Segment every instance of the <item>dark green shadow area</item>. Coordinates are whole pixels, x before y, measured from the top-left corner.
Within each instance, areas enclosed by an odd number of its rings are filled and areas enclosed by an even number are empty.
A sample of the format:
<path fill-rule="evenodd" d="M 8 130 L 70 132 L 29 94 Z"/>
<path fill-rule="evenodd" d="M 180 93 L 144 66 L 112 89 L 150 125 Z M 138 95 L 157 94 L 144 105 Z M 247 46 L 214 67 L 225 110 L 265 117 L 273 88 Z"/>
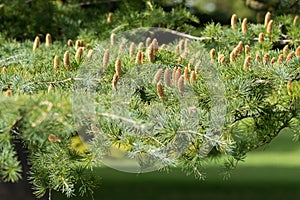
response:
<path fill-rule="evenodd" d="M 108 200 L 190 200 L 221 200 L 225 199 L 236 200 L 240 199 L 247 200 L 290 200 L 300 199 L 300 144 L 291 141 L 291 135 L 286 132 L 281 132 L 283 133 L 269 145 L 263 149 L 250 153 L 246 159 L 245 163 L 241 163 L 237 169 L 233 171 L 231 178 L 228 180 L 223 180 L 220 174 L 221 166 L 210 165 L 205 171 L 207 177 L 205 181 L 197 180 L 192 176 L 187 176 L 177 168 L 169 172 L 155 172 L 143 174 L 130 174 L 107 168 L 98 168 L 95 172 L 98 176 L 102 178 L 100 187 L 95 193 L 95 199 Z M 70 199 L 84 199 L 79 197 L 73 197 Z M 59 198 L 55 195 L 55 199 L 59 200 L 65 198 Z"/>
<path fill-rule="evenodd" d="M 287 168 L 265 167 L 239 167 L 232 175 L 231 179 L 226 181 L 222 180 L 218 173 L 219 168 L 211 168 L 207 169 L 208 178 L 204 181 L 195 180 L 193 177 L 188 177 L 179 170 L 175 170 L 169 173 L 158 172 L 138 175 L 134 174 L 128 174 L 116 171 L 112 169 L 104 168 L 98 170 L 97 174 L 102 177 L 102 183 L 100 187 L 95 193 L 95 199 L 108 200 L 125 200 L 129 199 L 144 200 L 190 200 L 209 199 L 213 200 L 224 199 L 271 199 L 300 199 L 300 168 Z M 70 199 L 83 199 L 74 197 Z"/>

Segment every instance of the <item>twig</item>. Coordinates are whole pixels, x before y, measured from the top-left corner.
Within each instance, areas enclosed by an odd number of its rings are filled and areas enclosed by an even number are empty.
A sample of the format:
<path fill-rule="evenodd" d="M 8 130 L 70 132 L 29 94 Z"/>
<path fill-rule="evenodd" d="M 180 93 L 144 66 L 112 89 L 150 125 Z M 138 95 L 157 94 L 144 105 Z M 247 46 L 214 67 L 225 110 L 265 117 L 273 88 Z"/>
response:
<path fill-rule="evenodd" d="M 201 134 L 195 131 L 189 130 L 182 130 L 180 131 L 175 132 L 178 133 L 189 133 L 197 135 L 205 138 L 211 141 L 213 141 L 219 144 L 223 144 L 226 145 L 226 143 L 210 137 L 205 134 Z"/>
<path fill-rule="evenodd" d="M 25 60 L 29 60 L 27 59 L 25 59 L 26 54 L 16 54 L 18 55 L 13 55 L 6 58 L 1 59 L 0 61 L 1 65 L 6 66 L 13 65 L 11 64 L 17 63 L 21 63 L 21 61 Z M 23 57 L 25 58 L 23 60 L 18 58 Z M 11 60 L 13 61 L 10 61 Z"/>
<path fill-rule="evenodd" d="M 194 164 L 192 164 L 193 169 L 196 174 L 197 174 L 199 178 L 202 178 L 204 176 L 202 174 Z"/>
<path fill-rule="evenodd" d="M 212 37 L 201 37 L 195 36 L 180 32 L 173 30 L 165 30 L 165 31 L 178 36 L 181 37 L 183 37 L 193 40 L 203 41 L 215 39 Z M 280 44 L 278 45 L 283 45 L 288 44 L 294 42 L 299 42 L 299 40 L 295 40 L 295 41 L 287 39 L 284 39 L 280 40 L 273 42 L 273 45 Z M 253 38 L 254 41 L 258 40 L 258 38 Z"/>
<path fill-rule="evenodd" d="M 125 121 L 126 122 L 133 124 L 133 125 L 142 128 L 140 129 L 145 129 L 146 127 L 146 126 L 139 123 L 131 119 L 123 117 L 118 115 L 107 113 L 100 113 L 99 115 L 106 117 L 108 117 L 112 119 Z"/>
<path fill-rule="evenodd" d="M 141 129 L 146 129 L 146 126 L 140 123 L 129 118 L 123 117 L 118 115 L 107 113 L 100 113 L 99 115 L 104 117 L 108 117 L 115 120 L 119 120 L 127 122 L 134 125 L 135 126 Z M 148 137 L 161 145 L 163 145 L 163 146 L 165 145 L 158 140 L 150 135 L 147 134 L 147 138 Z"/>
<path fill-rule="evenodd" d="M 34 82 L 28 83 L 28 85 L 32 85 L 34 84 L 38 85 L 49 84 L 58 84 L 65 83 L 71 81 L 80 81 L 87 80 L 86 78 L 78 78 L 74 77 L 76 78 L 69 78 L 62 80 L 53 81 L 39 82 Z M 92 79 L 89 79 L 89 80 L 98 81 L 99 83 L 100 79 L 95 79 L 96 78 Z"/>
<path fill-rule="evenodd" d="M 199 37 L 195 36 L 180 32 L 173 30 L 166 30 L 172 34 L 176 35 L 180 37 L 184 37 L 189 39 L 202 41 L 206 40 L 210 40 L 213 38 L 209 37 Z"/>
<path fill-rule="evenodd" d="M 114 2 L 118 2 L 121 0 L 105 0 L 107 1 L 103 0 L 101 1 L 91 2 L 87 2 L 79 3 L 79 6 L 82 7 L 90 6 L 99 4 L 108 3 Z"/>

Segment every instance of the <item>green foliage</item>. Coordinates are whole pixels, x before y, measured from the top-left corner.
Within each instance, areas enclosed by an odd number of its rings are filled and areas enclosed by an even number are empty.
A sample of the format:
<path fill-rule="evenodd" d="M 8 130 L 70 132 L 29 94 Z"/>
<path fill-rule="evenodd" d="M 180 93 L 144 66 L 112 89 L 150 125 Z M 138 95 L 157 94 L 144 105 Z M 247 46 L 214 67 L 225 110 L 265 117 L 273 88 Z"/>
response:
<path fill-rule="evenodd" d="M 175 8 L 170 12 L 166 12 L 160 8 L 157 8 L 155 5 L 147 4 L 142 1 L 122 1 L 116 8 L 105 2 L 101 2 L 69 1 L 63 4 L 51 0 L 43 1 L 34 0 L 32 1 L 12 1 L 5 0 L 0 6 L 0 20 L 4 23 L 0 23 L 1 33 L 18 40 L 31 39 L 37 35 L 44 36 L 48 33 L 52 34 L 53 38 L 62 39 L 74 38 L 78 36 L 82 30 L 87 30 L 94 35 L 94 38 L 107 37 L 110 31 L 125 30 L 131 29 L 135 27 L 150 26 L 166 27 L 175 29 L 178 27 L 180 31 L 195 30 L 189 23 L 198 23 L 197 19 L 184 9 Z M 110 10 L 106 8 L 114 9 L 119 8 L 114 14 L 113 23 L 107 25 L 107 17 Z M 181 24 L 180 27 L 176 25 Z"/>
<path fill-rule="evenodd" d="M 273 30 L 269 35 L 263 25 L 250 23 L 246 33 L 242 33 L 240 18 L 235 29 L 215 23 L 208 24 L 202 32 L 189 24 L 198 20 L 184 9 L 174 9 L 169 13 L 154 5 L 146 3 L 143 12 L 132 10 L 130 4 L 122 10 L 114 11 L 112 23 L 106 23 L 107 14 L 99 16 L 96 21 L 74 21 L 71 15 L 82 13 L 68 4 L 59 6 L 50 2 L 39 6 L 51 6 L 51 12 L 35 24 L 22 30 L 32 38 L 36 34 L 54 31 L 54 41 L 48 48 L 43 41 L 36 50 L 32 52 L 32 41 L 17 42 L 6 37 L 12 33 L 12 39 L 20 35 L 21 29 L 9 29 L 0 35 L 1 51 L 0 63 L 2 71 L 0 75 L 0 88 L 2 92 L 0 96 L 0 181 L 13 182 L 20 180 L 22 171 L 18 155 L 15 149 L 15 140 L 20 140 L 28 152 L 30 164 L 30 180 L 37 196 L 42 197 L 46 192 L 59 191 L 70 197 L 75 194 L 93 193 L 97 181 L 90 171 L 99 164 L 97 160 L 108 153 L 108 149 L 127 150 L 132 157 L 139 159 L 149 153 L 149 164 L 140 159 L 140 166 L 152 165 L 153 159 L 167 165 L 180 167 L 188 174 L 192 173 L 198 178 L 204 178 L 203 169 L 206 163 L 212 160 L 222 161 L 225 157 L 225 173 L 230 172 L 248 153 L 269 143 L 285 128 L 294 132 L 295 139 L 299 140 L 300 131 L 299 120 L 300 99 L 299 80 L 300 57 L 295 55 L 290 58 L 285 53 L 283 62 L 277 60 L 284 50 L 276 48 L 275 44 L 288 40 L 288 54 L 299 46 L 299 23 L 292 25 L 293 17 L 288 15 L 274 18 Z M 104 42 L 112 33 L 117 34 L 136 27 L 164 27 L 188 33 L 197 33 L 202 38 L 175 41 L 160 47 L 153 62 L 147 57 L 149 51 L 145 48 L 140 50 L 147 56 L 139 67 L 135 63 L 135 58 L 131 58 L 128 51 L 129 43 L 120 48 L 124 40 L 118 37 L 115 46 Z M 102 133 L 101 137 L 96 137 L 90 148 L 78 150 L 73 140 L 79 135 L 78 124 L 74 123 L 74 118 L 83 113 L 77 113 L 72 110 L 72 103 L 80 107 L 80 103 L 73 100 L 77 90 L 87 81 L 86 77 L 91 82 L 96 92 L 92 102 L 96 106 L 97 114 L 91 118 L 87 118 L 81 125 L 86 125 L 88 134 Z M 174 67 L 196 72 L 195 82 L 188 82 L 184 87 L 184 92 L 177 86 L 168 87 L 161 79 L 164 90 L 164 98 L 157 93 L 157 84 L 152 81 L 158 69 L 173 71 Z M 209 128 L 213 122 L 210 111 L 214 105 L 214 94 L 222 89 L 216 84 L 219 80 L 225 85 L 226 113 L 224 124 L 220 130 L 220 137 L 213 137 Z M 81 62 L 75 59 L 77 48 L 64 45 L 69 36 L 82 39 L 94 49 L 92 58 L 87 58 L 88 46 L 83 52 Z M 9 25 L 14 17 L 24 18 L 8 11 L 19 6 L 26 8 L 27 3 L 13 5 L 7 8 L 6 1 L 0 9 L 5 11 L 5 25 Z M 118 56 L 121 60 L 123 74 L 116 85 L 117 90 L 111 86 L 115 70 L 115 61 Z M 236 48 L 239 42 L 250 47 L 250 52 L 236 52 L 234 61 L 230 59 L 230 55 Z M 71 70 L 63 67 L 63 53 L 69 50 Z M 104 50 L 110 49 L 110 59 L 105 71 L 102 66 Z M 207 153 L 205 144 L 206 140 L 215 142 L 214 148 Z M 60 61 L 59 69 L 53 69 L 53 59 L 57 55 Z M 207 69 L 213 64 L 220 76 L 212 76 L 212 71 Z M 176 52 L 178 43 L 186 42 L 186 47 Z M 216 49 L 216 55 L 209 57 L 206 51 Z M 266 40 L 258 42 L 258 35 L 263 32 Z M 166 153 L 159 150 L 166 147 L 172 150 Z M 53 24 L 44 24 L 43 20 L 53 20 Z M 181 152 L 173 152 L 172 148 L 185 149 Z M 89 95 L 78 93 L 79 99 Z M 144 42 L 145 38 L 140 37 L 137 42 Z M 224 62 L 218 58 L 222 53 L 224 57 Z M 253 60 L 244 62 L 249 55 Z M 93 77 L 101 71 L 101 77 Z M 214 79 L 208 83 L 207 76 Z M 130 77 L 130 83 L 126 82 L 126 78 Z M 194 134 L 192 141 L 187 139 Z M 270 62 L 274 57 L 277 62 Z M 62 31 L 61 36 L 56 30 Z M 77 30 L 72 33 L 72 27 Z M 35 19 L 39 12 L 34 14 Z M 62 41 L 56 39 L 62 37 Z"/>
<path fill-rule="evenodd" d="M 20 0 L 16 1 L 3 1 L 1 5 L 1 14 L 0 20 L 4 23 L 1 23 L 1 29 L 11 36 L 18 38 L 21 37 L 27 37 L 33 34 L 42 33 L 54 30 L 53 24 L 54 25 L 53 17 L 55 13 L 55 8 L 51 1 L 44 1 L 46 2 L 38 1 L 32 1 L 28 2 Z"/>
<path fill-rule="evenodd" d="M 260 1 L 252 0 L 245 0 L 246 5 L 251 8 L 255 10 L 262 10 L 266 11 L 267 10 L 272 10 L 275 14 L 275 11 L 278 15 L 283 14 L 291 13 L 295 13 L 299 12 L 300 5 L 299 1 L 295 0 L 273 0 L 269 1 L 265 0 Z"/>

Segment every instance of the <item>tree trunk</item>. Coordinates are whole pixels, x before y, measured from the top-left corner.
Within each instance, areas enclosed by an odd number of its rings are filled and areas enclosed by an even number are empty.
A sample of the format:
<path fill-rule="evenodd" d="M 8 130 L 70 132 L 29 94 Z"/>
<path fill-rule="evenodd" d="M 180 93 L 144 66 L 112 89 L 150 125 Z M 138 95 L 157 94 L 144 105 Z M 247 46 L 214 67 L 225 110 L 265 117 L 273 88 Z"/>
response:
<path fill-rule="evenodd" d="M 30 167 L 28 163 L 28 152 L 26 148 L 20 139 L 16 138 L 13 141 L 17 155 L 21 163 L 22 169 L 22 180 L 19 181 L 15 183 L 6 183 L 0 182 L 0 199 L 3 200 L 37 200 L 33 193 L 32 186 L 29 182 L 28 179 L 28 174 Z M 43 200 L 47 200 L 48 198 L 48 194 L 41 198 L 39 199 Z"/>

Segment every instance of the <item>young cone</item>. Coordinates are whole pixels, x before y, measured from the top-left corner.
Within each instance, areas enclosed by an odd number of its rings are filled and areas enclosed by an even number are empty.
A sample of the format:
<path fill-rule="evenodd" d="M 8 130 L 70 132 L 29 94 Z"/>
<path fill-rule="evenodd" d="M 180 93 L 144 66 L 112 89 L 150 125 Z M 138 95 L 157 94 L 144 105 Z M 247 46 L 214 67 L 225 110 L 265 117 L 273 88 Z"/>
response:
<path fill-rule="evenodd" d="M 122 68 L 121 61 L 120 57 L 117 57 L 115 64 L 115 71 L 119 78 L 120 76 L 121 78 L 122 72 Z"/>
<path fill-rule="evenodd" d="M 151 43 L 151 38 L 149 37 L 147 37 L 145 43 L 147 49 L 150 45 Z"/>
<path fill-rule="evenodd" d="M 155 56 L 159 48 L 159 46 L 158 42 L 156 38 L 154 38 L 152 42 L 153 50 Z"/>
<path fill-rule="evenodd" d="M 283 54 L 280 54 L 278 57 L 277 62 L 280 63 L 282 62 L 284 58 Z"/>
<path fill-rule="evenodd" d="M 52 93 L 50 92 L 54 91 L 54 86 L 51 82 L 48 87 L 48 93 Z"/>
<path fill-rule="evenodd" d="M 48 47 L 52 44 L 52 42 L 51 35 L 48 33 L 47 32 L 45 39 L 45 46 Z"/>
<path fill-rule="evenodd" d="M 216 54 L 216 50 L 214 48 L 210 50 L 210 56 L 211 60 L 214 60 Z"/>
<path fill-rule="evenodd" d="M 190 40 L 186 38 L 184 41 L 184 52 L 189 52 L 189 48 Z"/>
<path fill-rule="evenodd" d="M 76 52 L 75 57 L 76 62 L 79 63 L 81 60 L 83 52 L 83 47 L 79 47 Z"/>
<path fill-rule="evenodd" d="M 133 41 L 130 45 L 129 51 L 130 57 L 131 58 L 133 58 L 135 54 L 135 47 L 136 49 L 135 44 Z"/>
<path fill-rule="evenodd" d="M 175 87 L 178 87 L 178 81 L 181 76 L 181 68 L 177 68 L 176 72 L 175 73 L 174 80 L 173 80 Z"/>
<path fill-rule="evenodd" d="M 184 45 L 185 41 L 186 40 L 182 39 L 179 41 L 179 45 L 178 43 L 180 52 L 181 54 L 184 50 Z"/>
<path fill-rule="evenodd" d="M 81 45 L 81 41 L 79 39 L 75 41 L 75 50 L 79 50 L 78 49 Z"/>
<path fill-rule="evenodd" d="M 180 55 L 180 59 L 186 59 L 188 57 L 189 53 L 189 52 L 190 51 L 186 50 Z"/>
<path fill-rule="evenodd" d="M 167 44 L 162 44 L 159 49 L 162 49 L 169 50 L 169 46 L 165 45 Z"/>
<path fill-rule="evenodd" d="M 103 68 L 107 68 L 109 61 L 110 55 L 110 53 L 109 49 L 106 49 L 104 53 L 103 60 Z"/>
<path fill-rule="evenodd" d="M 11 89 L 7 89 L 4 94 L 4 95 L 8 97 L 12 96 L 12 90 Z"/>
<path fill-rule="evenodd" d="M 249 45 L 245 45 L 245 55 L 249 55 L 250 53 L 250 46 Z"/>
<path fill-rule="evenodd" d="M 79 41 L 79 47 L 84 47 L 84 41 L 81 39 L 77 40 Z"/>
<path fill-rule="evenodd" d="M 260 63 L 261 59 L 260 55 L 256 54 L 256 58 L 255 58 L 258 63 L 259 61 Z"/>
<path fill-rule="evenodd" d="M 112 85 L 113 89 L 117 90 L 115 89 L 117 89 L 117 85 L 119 77 L 116 73 L 115 73 L 112 80 Z"/>
<path fill-rule="evenodd" d="M 267 26 L 267 34 L 270 35 L 271 35 L 272 31 L 273 24 L 273 20 L 270 20 Z"/>
<path fill-rule="evenodd" d="M 136 57 L 135 61 L 135 65 L 137 65 L 141 64 L 142 54 L 142 52 L 140 51 L 138 51 Z"/>
<path fill-rule="evenodd" d="M 285 45 L 283 49 L 283 56 L 287 56 L 289 49 L 289 45 Z"/>
<path fill-rule="evenodd" d="M 67 42 L 67 44 L 69 47 L 73 47 L 73 42 L 70 38 Z"/>
<path fill-rule="evenodd" d="M 158 70 L 155 75 L 152 82 L 153 83 L 157 84 L 160 80 L 161 76 L 163 72 L 163 69 L 162 68 L 158 69 Z"/>
<path fill-rule="evenodd" d="M 242 33 L 245 35 L 247 32 L 248 21 L 247 18 L 244 18 L 242 22 Z"/>
<path fill-rule="evenodd" d="M 151 45 L 149 46 L 147 52 L 148 60 L 153 63 L 155 60 L 155 56 L 154 51 L 153 44 L 149 44 Z"/>
<path fill-rule="evenodd" d="M 184 92 L 184 77 L 185 76 L 181 75 L 178 80 L 178 85 L 177 86 L 180 93 L 183 94 Z"/>
<path fill-rule="evenodd" d="M 271 60 L 272 65 L 273 64 L 276 63 L 277 60 L 274 56 Z"/>
<path fill-rule="evenodd" d="M 53 66 L 55 71 L 58 71 L 59 69 L 59 57 L 56 55 L 54 58 L 54 62 Z"/>
<path fill-rule="evenodd" d="M 243 44 L 241 40 L 236 47 L 236 53 L 237 51 L 236 55 L 239 56 L 242 54 L 243 46 Z"/>
<path fill-rule="evenodd" d="M 172 73 L 172 79 L 174 86 L 175 84 L 175 79 L 177 68 L 178 67 L 174 67 Z"/>
<path fill-rule="evenodd" d="M 286 62 L 289 62 L 292 58 L 294 54 L 294 52 L 292 51 L 287 55 Z"/>
<path fill-rule="evenodd" d="M 6 73 L 7 69 L 6 67 L 2 67 L 1 72 L 2 73 L 4 73 L 2 74 Z"/>
<path fill-rule="evenodd" d="M 185 67 L 184 72 L 184 84 L 188 84 L 189 82 L 189 71 L 188 67 Z"/>
<path fill-rule="evenodd" d="M 147 1 L 147 6 L 151 9 L 149 10 L 153 11 L 153 6 L 151 2 L 149 1 Z"/>
<path fill-rule="evenodd" d="M 199 73 L 200 69 L 202 65 L 202 62 L 200 61 L 198 61 L 195 66 L 194 70 L 196 74 Z"/>
<path fill-rule="evenodd" d="M 264 58 L 264 63 L 267 64 L 269 63 L 269 54 L 267 53 L 265 54 L 263 60 Z"/>
<path fill-rule="evenodd" d="M 118 53 L 121 54 L 125 48 L 127 42 L 124 38 L 124 40 L 122 40 L 121 44 L 119 46 Z"/>
<path fill-rule="evenodd" d="M 93 53 L 93 49 L 89 49 L 88 53 L 87 54 L 87 59 L 92 59 Z"/>
<path fill-rule="evenodd" d="M 265 28 L 267 28 L 269 21 L 270 23 L 271 17 L 271 13 L 269 12 L 267 12 L 265 16 L 264 25 Z"/>
<path fill-rule="evenodd" d="M 60 139 L 53 134 L 51 134 L 48 136 L 48 140 L 52 143 L 59 142 L 61 142 L 61 139 Z"/>
<path fill-rule="evenodd" d="M 145 56 L 144 52 L 141 52 L 141 63 L 143 63 L 144 65 L 145 61 Z"/>
<path fill-rule="evenodd" d="M 262 32 L 260 33 L 259 34 L 259 40 L 258 40 L 261 44 L 264 40 L 264 33 Z"/>
<path fill-rule="evenodd" d="M 251 56 L 247 56 L 244 62 L 244 63 L 243 67 L 245 71 L 248 71 L 249 67 L 250 64 L 252 59 Z"/>
<path fill-rule="evenodd" d="M 111 46 L 114 46 L 116 43 L 116 36 L 113 32 L 110 37 L 110 42 Z"/>
<path fill-rule="evenodd" d="M 36 36 L 33 44 L 33 51 L 36 51 L 39 47 L 40 43 L 40 39 L 39 36 Z"/>
<path fill-rule="evenodd" d="M 225 58 L 224 54 L 219 54 L 218 57 L 218 63 L 223 64 L 225 63 Z"/>
<path fill-rule="evenodd" d="M 300 46 L 298 46 L 295 53 L 296 57 L 299 57 L 300 55 Z"/>
<path fill-rule="evenodd" d="M 107 22 L 108 24 L 112 23 L 113 19 L 113 13 L 111 12 L 110 11 L 107 18 Z"/>
<path fill-rule="evenodd" d="M 142 52 L 144 48 L 144 46 L 143 42 L 140 42 L 138 45 L 138 51 L 141 51 Z"/>
<path fill-rule="evenodd" d="M 231 28 L 234 29 L 235 29 L 237 22 L 237 15 L 235 14 L 233 14 L 231 18 Z"/>
<path fill-rule="evenodd" d="M 91 47 L 90 43 L 88 43 L 85 45 L 85 49 L 90 49 Z"/>
<path fill-rule="evenodd" d="M 181 67 L 178 67 L 177 70 L 177 72 L 181 75 L 182 70 Z"/>
<path fill-rule="evenodd" d="M 195 61 L 195 58 L 191 58 L 190 60 L 189 58 L 188 66 L 189 68 L 194 65 Z"/>
<path fill-rule="evenodd" d="M 171 86 L 171 80 L 170 71 L 167 67 L 166 70 L 164 72 L 164 82 L 166 86 L 170 88 Z"/>
<path fill-rule="evenodd" d="M 296 26 L 299 20 L 299 16 L 297 15 L 296 15 L 293 20 L 293 26 Z"/>
<path fill-rule="evenodd" d="M 236 56 L 234 49 L 230 54 L 230 64 L 234 64 L 235 60 L 235 56 Z"/>
<path fill-rule="evenodd" d="M 192 71 L 190 77 L 190 84 L 194 84 L 196 80 L 196 75 L 195 71 Z"/>
<path fill-rule="evenodd" d="M 66 51 L 64 54 L 64 60 L 63 58 L 64 63 L 64 67 L 68 70 L 70 70 L 70 60 L 69 51 Z"/>
<path fill-rule="evenodd" d="M 164 93 L 163 87 L 160 81 L 157 83 L 157 93 L 160 99 L 164 99 L 165 96 Z"/>

